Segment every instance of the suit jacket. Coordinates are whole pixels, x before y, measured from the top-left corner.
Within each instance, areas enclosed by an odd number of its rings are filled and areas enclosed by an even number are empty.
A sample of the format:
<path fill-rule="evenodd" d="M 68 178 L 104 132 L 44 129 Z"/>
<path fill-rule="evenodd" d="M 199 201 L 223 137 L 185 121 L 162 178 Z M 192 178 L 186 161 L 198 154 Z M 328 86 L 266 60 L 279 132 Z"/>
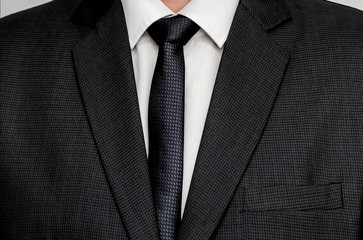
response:
<path fill-rule="evenodd" d="M 362 226 L 363 157 L 363 14 L 358 10 L 319 0 L 241 0 L 226 42 L 199 150 L 190 190 L 178 239 L 360 239 Z M 0 23 L 1 136 L 0 181 L 0 239 L 158 239 L 158 229 L 152 198 L 128 37 L 122 5 L 119 0 L 57 0 L 48 4 L 4 18 Z"/>

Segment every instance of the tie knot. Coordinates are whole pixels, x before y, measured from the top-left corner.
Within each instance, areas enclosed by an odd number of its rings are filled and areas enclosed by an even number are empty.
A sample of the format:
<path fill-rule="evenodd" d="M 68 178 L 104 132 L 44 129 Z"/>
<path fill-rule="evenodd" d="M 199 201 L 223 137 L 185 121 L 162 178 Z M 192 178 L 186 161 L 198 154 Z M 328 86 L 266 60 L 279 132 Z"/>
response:
<path fill-rule="evenodd" d="M 192 37 L 199 29 L 198 25 L 188 18 L 183 16 L 178 15 L 174 17 L 168 18 L 163 18 L 153 23 L 147 30 L 148 33 L 159 46 L 166 42 L 177 44 L 184 46 Z"/>

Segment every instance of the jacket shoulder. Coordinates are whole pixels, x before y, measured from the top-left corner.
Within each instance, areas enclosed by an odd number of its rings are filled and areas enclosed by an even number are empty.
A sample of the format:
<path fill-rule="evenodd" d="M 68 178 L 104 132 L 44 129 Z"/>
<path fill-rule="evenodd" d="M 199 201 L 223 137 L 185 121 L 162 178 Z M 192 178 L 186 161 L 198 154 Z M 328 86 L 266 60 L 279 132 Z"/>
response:
<path fill-rule="evenodd" d="M 81 0 L 53 0 L 49 2 L 38 6 L 37 6 L 24 10 L 11 14 L 5 17 L 0 19 L 0 24 L 22 21 L 28 20 L 28 21 L 44 19 L 52 19 L 61 18 L 66 16 L 70 16 L 80 4 Z"/>
<path fill-rule="evenodd" d="M 289 10 L 291 15 L 291 23 L 286 25 L 285 34 L 295 37 L 295 42 L 306 43 L 305 51 L 312 49 L 316 50 L 323 49 L 326 51 L 335 52 L 336 54 L 341 53 L 342 49 L 346 49 L 346 53 L 350 53 L 357 56 L 362 54 L 363 50 L 363 11 L 350 7 L 322 0 L 298 0 L 292 1 L 288 0 L 284 0 L 285 4 Z"/>
<path fill-rule="evenodd" d="M 304 21 L 308 24 L 310 23 L 318 26 L 322 24 L 326 27 L 336 28 L 340 28 L 348 26 L 356 27 L 358 30 L 362 30 L 363 22 L 363 11 L 352 7 L 343 5 L 333 2 L 322 0 L 301 0 L 293 1 L 285 0 L 285 3 L 288 7 L 292 14 L 293 19 L 297 20 Z"/>
<path fill-rule="evenodd" d="M 0 59 L 8 61 L 16 57 L 22 57 L 34 54 L 39 54 L 44 51 L 62 51 L 66 50 L 81 36 L 80 32 L 82 29 L 72 21 L 72 16 L 78 7 L 80 0 L 55 0 L 48 3 L 10 15 L 1 19 L 0 20 L 0 54 L 3 58 Z"/>
<path fill-rule="evenodd" d="M 2 39 L 4 36 L 9 37 L 23 33 L 27 33 L 35 29 L 42 29 L 42 31 L 50 30 L 56 28 L 65 24 L 70 21 L 73 13 L 79 4 L 80 0 L 55 0 L 48 3 L 25 10 L 15 13 L 0 19 L 0 35 Z"/>

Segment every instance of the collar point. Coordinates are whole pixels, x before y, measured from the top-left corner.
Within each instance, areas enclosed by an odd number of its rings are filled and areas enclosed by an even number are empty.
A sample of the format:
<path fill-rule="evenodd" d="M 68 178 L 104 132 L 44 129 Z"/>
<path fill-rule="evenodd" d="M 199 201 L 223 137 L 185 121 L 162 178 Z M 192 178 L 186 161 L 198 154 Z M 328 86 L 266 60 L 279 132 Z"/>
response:
<path fill-rule="evenodd" d="M 134 43 L 130 42 L 130 48 L 131 50 L 135 48 L 136 44 L 137 43 Z"/>
<path fill-rule="evenodd" d="M 212 38 L 215 43 L 218 47 L 219 48 L 223 48 L 224 45 L 227 39 L 226 35 L 225 37 L 224 37 L 217 39 L 216 38 Z"/>
<path fill-rule="evenodd" d="M 218 47 L 219 48 L 223 48 L 224 44 L 224 40 L 222 43 L 222 41 L 220 42 L 216 42 L 216 43 Z"/>

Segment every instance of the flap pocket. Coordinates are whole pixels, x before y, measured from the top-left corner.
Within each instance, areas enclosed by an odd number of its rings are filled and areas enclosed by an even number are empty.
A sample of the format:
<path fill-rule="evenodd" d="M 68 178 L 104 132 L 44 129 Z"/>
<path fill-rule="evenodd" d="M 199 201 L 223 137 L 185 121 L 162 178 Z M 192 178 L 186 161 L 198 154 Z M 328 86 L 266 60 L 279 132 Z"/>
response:
<path fill-rule="evenodd" d="M 284 185 L 256 188 L 245 186 L 244 203 L 244 211 L 260 211 L 283 210 L 299 210 L 322 209 L 326 210 L 340 208 L 343 206 L 342 191 L 341 183 L 333 183 L 335 184 L 313 185 L 304 186 Z"/>

